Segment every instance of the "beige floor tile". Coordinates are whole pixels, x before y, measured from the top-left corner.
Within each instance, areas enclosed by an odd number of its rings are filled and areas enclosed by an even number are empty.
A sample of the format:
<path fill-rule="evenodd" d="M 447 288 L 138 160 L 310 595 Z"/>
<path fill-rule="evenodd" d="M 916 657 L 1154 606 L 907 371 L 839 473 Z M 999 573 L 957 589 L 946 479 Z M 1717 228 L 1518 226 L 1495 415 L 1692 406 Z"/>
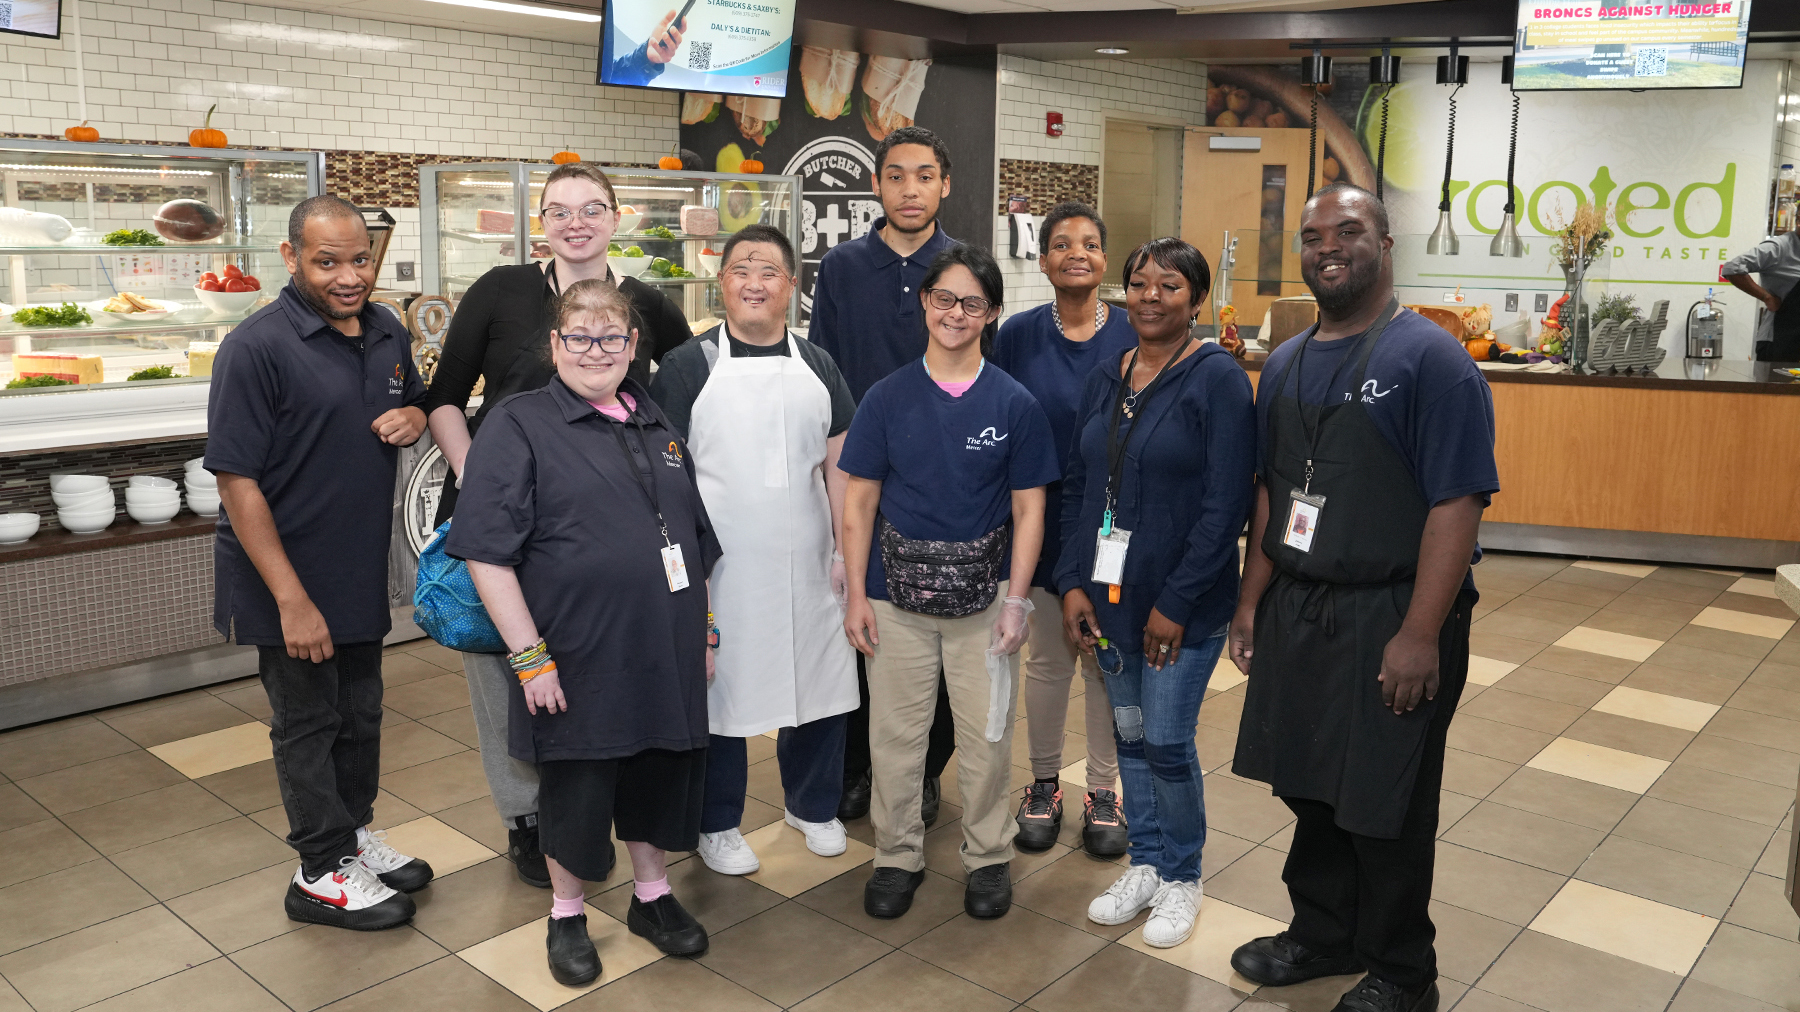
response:
<path fill-rule="evenodd" d="M 463 743 L 420 722 L 410 721 L 385 728 L 381 736 L 381 773 L 384 777 L 399 770 L 463 751 L 467 748 Z"/>
<path fill-rule="evenodd" d="M 1461 709 L 1464 714 L 1554 735 L 1561 732 L 1582 715 L 1586 707 L 1511 691 L 1502 686 L 1495 686 L 1482 693 L 1479 699 Z"/>
<path fill-rule="evenodd" d="M 903 952 L 896 951 L 853 973 L 795 1006 L 796 1012 L 867 1012 L 871 1009 L 880 1009 L 884 1012 L 940 1012 L 951 1008 L 962 1012 L 1003 1012 L 1015 1006 L 1012 1001 Z"/>
<path fill-rule="evenodd" d="M 965 841 L 963 829 L 959 819 L 954 821 L 941 821 L 926 834 L 924 850 L 926 868 L 961 883 L 966 882 L 967 874 L 962 862 L 961 847 Z M 1066 844 L 1056 843 L 1045 851 L 1037 853 L 1018 851 L 1009 866 L 1012 879 L 1016 883 L 1040 869 L 1049 865 L 1071 851 Z"/>
<path fill-rule="evenodd" d="M 1559 738 L 1548 745 L 1527 763 L 1528 767 L 1592 782 L 1641 794 L 1650 788 L 1669 766 L 1669 762 L 1567 738 Z"/>
<path fill-rule="evenodd" d="M 1781 750 L 1791 749 L 1794 742 L 1800 741 L 1800 721 L 1790 720 L 1760 713 L 1738 709 L 1728 705 L 1708 725 L 1706 733 Z"/>
<path fill-rule="evenodd" d="M 1477 654 L 1515 663 L 1524 663 L 1531 660 L 1546 647 L 1544 642 L 1525 639 L 1472 629 L 1470 643 L 1471 652 Z"/>
<path fill-rule="evenodd" d="M 1785 1012 L 1783 1008 L 1690 978 L 1683 983 L 1680 991 L 1669 1005 L 1668 1012 Z"/>
<path fill-rule="evenodd" d="M 1554 739 L 1554 734 L 1526 728 L 1472 714 L 1464 714 L 1452 721 L 1448 733 L 1448 745 L 1453 748 L 1514 764 L 1524 763 L 1539 752 Z"/>
<path fill-rule="evenodd" d="M 1785 887 L 1782 878 L 1765 874 L 1751 874 L 1723 919 L 1728 923 L 1750 928 L 1777 937 L 1790 940 L 1800 937 L 1800 917 L 1789 903 L 1784 893 Z"/>
<path fill-rule="evenodd" d="M 1136 926 L 1134 922 L 1110 926 L 1100 925 L 1086 919 L 1086 911 L 1089 903 L 1112 885 L 1124 870 L 1120 864 L 1095 860 L 1084 853 L 1071 852 L 1045 868 L 1014 885 L 1014 905 L 1037 912 L 1099 937 L 1114 940 Z M 1209 835 L 1207 851 L 1213 851 L 1215 842 L 1221 840 L 1235 841 L 1221 832 Z M 1240 856 L 1252 846 L 1246 841 L 1236 841 L 1243 848 L 1233 856 Z M 868 930 L 852 920 L 853 926 Z M 957 909 L 961 909 L 959 891 Z"/>
<path fill-rule="evenodd" d="M 155 900 L 107 861 L 92 861 L 0 889 L 0 954 L 15 951 L 153 904 Z"/>
<path fill-rule="evenodd" d="M 272 750 L 269 727 L 258 722 L 250 722 L 151 747 L 148 751 L 192 780 L 270 759 Z"/>
<path fill-rule="evenodd" d="M 1661 724 L 1590 710 L 1563 731 L 1560 737 L 1667 761 L 1675 760 L 1696 736 L 1693 732 Z"/>
<path fill-rule="evenodd" d="M 68 1012 L 216 958 L 217 951 L 165 908 L 154 905 L 0 957 L 0 972 L 38 1012 Z"/>
<path fill-rule="evenodd" d="M 186 782 L 68 814 L 62 821 L 103 854 L 118 853 L 199 828 L 236 818 L 239 813 L 196 784 Z"/>
<path fill-rule="evenodd" d="M 118 716 L 105 712 L 99 714 L 102 721 L 143 747 L 150 747 L 240 725 L 250 719 L 250 715 L 216 696 L 204 694 L 195 698 L 153 710 Z"/>
<path fill-rule="evenodd" d="M 784 1008 L 795 1004 L 890 953 L 891 947 L 800 904 L 783 903 L 714 935 L 710 949 L 698 962 Z M 1081 935 L 1085 941 L 1098 941 L 1089 936 Z"/>
<path fill-rule="evenodd" d="M 1692 765 L 1781 787 L 1794 783 L 1800 766 L 1800 756 L 1794 753 L 1704 733 L 1696 736 L 1675 762 L 1681 765 Z M 1793 745 L 1800 749 L 1800 740 Z"/>
<path fill-rule="evenodd" d="M 182 782 L 182 775 L 160 759 L 143 751 L 134 751 L 18 781 L 18 786 L 51 813 L 59 815 L 133 796 Z"/>
<path fill-rule="evenodd" d="M 195 782 L 242 813 L 258 812 L 282 804 L 277 776 L 272 758 L 212 775 Z"/>
<path fill-rule="evenodd" d="M 913 905 L 905 916 L 894 919 L 871 918 L 863 911 L 863 889 L 872 872 L 872 866 L 865 865 L 837 877 L 795 898 L 795 902 L 817 911 L 891 946 L 901 946 L 963 912 L 964 883 L 927 869 L 924 882 L 915 893 Z M 1015 883 L 1015 903 L 1072 924 L 1063 907 L 1040 900 L 1026 905 L 1021 897 L 1028 895 L 1039 897 L 1051 893 L 1060 880 L 1056 877 L 1047 878 L 1041 873 Z M 1113 866 L 1095 862 L 1096 866 L 1109 869 Z M 774 896 L 766 890 L 759 890 L 763 896 Z M 677 887 L 677 894 L 686 898 L 681 887 Z"/>
<path fill-rule="evenodd" d="M 407 647 L 406 652 L 423 659 L 448 671 L 462 672 L 461 653 L 427 640 L 420 640 Z"/>
<path fill-rule="evenodd" d="M 10 737 L 0 740 L 0 774 L 15 781 L 128 752 L 136 751 L 137 747 L 130 739 L 97 720 L 66 724 L 30 737 Z"/>
<path fill-rule="evenodd" d="M 1521 667 L 1507 675 L 1497 687 L 1509 692 L 1524 694 L 1585 708 L 1590 707 L 1611 689 L 1610 683 L 1527 665 Z"/>
<path fill-rule="evenodd" d="M 168 900 L 166 905 L 218 949 L 229 954 L 302 928 L 302 924 L 289 920 L 284 911 L 284 897 L 299 861 L 291 856 L 268 867 Z"/>
<path fill-rule="evenodd" d="M 597 991 L 586 994 L 563 1008 L 568 1012 L 673 1012 L 678 1009 L 710 1012 L 776 1012 L 777 1007 L 720 975 L 691 960 L 665 959 L 649 965 Z M 371 1006 L 368 1012 L 390 1012 L 386 1007 Z"/>
<path fill-rule="evenodd" d="M 429 888 L 412 895 L 418 908 L 412 926 L 448 950 L 458 951 L 545 916 L 552 901 L 551 892 L 528 886 L 517 878 L 510 861 L 491 860 L 453 874 L 436 876 Z M 672 879 L 675 873 L 677 865 L 670 869 Z"/>
<path fill-rule="evenodd" d="M 1563 875 L 1573 874 L 1604 837 L 1602 832 L 1487 801 L 1480 804 L 1441 837 L 1447 842 Z"/>
<path fill-rule="evenodd" d="M 484 797 L 489 793 L 478 750 L 467 750 L 402 770 L 383 778 L 382 788 L 423 812 L 433 813 Z"/>
<path fill-rule="evenodd" d="M 404 651 L 385 654 L 382 660 L 381 671 L 384 686 L 388 691 L 410 683 L 443 676 L 446 668 Z M 455 671 L 462 671 L 459 664 Z"/>
<path fill-rule="evenodd" d="M 21 997 L 15 989 L 2 978 L 0 978 L 0 1012 L 32 1012 L 30 1005 Z"/>
<path fill-rule="evenodd" d="M 1626 678 L 1638 665 L 1637 661 L 1551 645 L 1530 659 L 1530 667 L 1566 674 L 1616 685 Z"/>
<path fill-rule="evenodd" d="M 1632 810 L 1613 831 L 1615 835 L 1745 869 L 1754 868 L 1773 835 L 1768 826 L 1646 796 Z"/>
<path fill-rule="evenodd" d="M 1248 679 L 1227 656 L 1222 655 L 1215 665 L 1208 683 L 1208 689 L 1217 692 L 1224 692 L 1246 683 Z"/>
<path fill-rule="evenodd" d="M 1108 946 L 1032 998 L 1025 1012 L 1091 1012 L 1121 1008 L 1121 996 L 1128 996 L 1132 1008 L 1194 1012 L 1222 1012 L 1239 1007 L 1243 994 L 1186 969 L 1121 946 Z"/>
<path fill-rule="evenodd" d="M 1519 926 L 1439 901 L 1433 901 L 1428 911 L 1437 931 L 1435 946 L 1440 973 L 1454 981 L 1478 980 L 1521 930 Z"/>
<path fill-rule="evenodd" d="M 1204 777 L 1204 788 L 1209 828 L 1253 842 L 1261 842 L 1269 839 L 1294 821 L 1294 815 L 1281 800 L 1272 796 L 1268 785 L 1240 780 L 1220 772 Z"/>
<path fill-rule="evenodd" d="M 1443 789 L 1473 798 L 1483 798 L 1506 781 L 1520 768 L 1517 764 L 1451 748 L 1446 748 Z"/>
<path fill-rule="evenodd" d="M 1615 688 L 1592 707 L 1598 711 L 1698 732 L 1703 729 L 1721 707 L 1679 697 L 1641 690 L 1622 685 Z"/>
<path fill-rule="evenodd" d="M 1643 579 L 1656 572 L 1659 567 L 1652 565 L 1646 565 L 1584 559 L 1571 563 L 1571 567 Z"/>
<path fill-rule="evenodd" d="M 383 706 L 415 720 L 423 717 L 470 705 L 466 677 L 460 670 L 416 681 L 385 691 L 383 699 Z"/>
<path fill-rule="evenodd" d="M 1144 942 L 1142 927 L 1135 929 L 1120 940 L 1119 944 L 1247 993 L 1256 990 L 1257 985 L 1240 976 L 1230 967 L 1230 955 L 1236 948 L 1252 938 L 1276 934 L 1286 929 L 1286 923 L 1225 902 L 1208 898 L 1203 901 L 1193 933 L 1185 942 L 1171 948 L 1154 948 Z"/>
<path fill-rule="evenodd" d="M 228 959 L 215 959 L 195 967 L 157 980 L 87 1007 L 90 1012 L 287 1012 L 287 1008 Z"/>
<path fill-rule="evenodd" d="M 486 796 L 434 813 L 434 817 L 497 853 L 505 853 L 509 846 L 509 835 L 506 827 L 500 820 L 491 798 Z M 376 803 L 378 823 L 383 809 L 382 798 L 391 797 L 384 790 Z M 424 813 L 407 805 L 414 814 L 402 821 L 409 821 Z M 396 798 L 392 804 L 405 805 Z"/>
<path fill-rule="evenodd" d="M 411 927 L 403 926 L 377 932 L 356 932 L 310 924 L 241 951 L 231 957 L 236 964 L 296 1012 L 308 1012 L 447 955 L 446 951 Z M 547 976 L 540 937 L 536 966 Z M 319 972 L 319 967 L 328 967 L 330 972 Z"/>
<path fill-rule="evenodd" d="M 1576 879 L 1569 881 L 1531 923 L 1531 930 L 1593 948 L 1678 975 L 1685 975 L 1700 955 L 1719 923 L 1717 919 Z"/>
<path fill-rule="evenodd" d="M 1654 659 L 1641 665 L 1620 683 L 1635 688 L 1711 704 L 1725 704 L 1745 680 L 1745 676 L 1738 674 L 1714 674 L 1664 666 Z"/>
<path fill-rule="evenodd" d="M 258 680 L 252 680 L 252 684 L 226 691 L 216 693 L 217 698 L 244 712 L 254 719 L 269 720 L 272 716 L 272 709 L 268 701 L 266 691 Z"/>
<path fill-rule="evenodd" d="M 1503 610 L 1489 614 L 1472 625 L 1474 633 L 1493 634 L 1544 644 L 1552 642 L 1572 629 L 1578 622 L 1567 617 L 1547 618 Z"/>
<path fill-rule="evenodd" d="M 1460 1012 L 1535 1012 L 1534 1008 L 1482 990 L 1470 988 L 1455 1007 Z"/>
<path fill-rule="evenodd" d="M 456 956 L 442 957 L 326 1006 L 327 1012 L 533 1012 L 533 1006 Z M 612 1012 L 630 1012 L 632 1005 Z"/>
<path fill-rule="evenodd" d="M 0 782 L 0 833 L 52 818 L 50 813 L 16 786 L 10 783 Z"/>
<path fill-rule="evenodd" d="M 111 856 L 114 863 L 159 899 L 174 897 L 286 861 L 294 855 L 284 842 L 248 818 L 240 817 Z"/>
<path fill-rule="evenodd" d="M 1753 868 L 1756 872 L 1777 877 L 1785 877 L 1789 866 L 1790 832 L 1784 829 L 1775 833 L 1765 848 L 1762 857 Z"/>
<path fill-rule="evenodd" d="M 1730 592 L 1769 598 L 1777 598 L 1774 581 L 1755 577 L 1746 577 L 1738 580 L 1729 588 Z"/>
<path fill-rule="evenodd" d="M 1646 795 L 1704 810 L 1773 827 L 1779 826 L 1794 802 L 1794 790 L 1726 774 L 1696 766 L 1676 765 L 1666 771 Z"/>
<path fill-rule="evenodd" d="M 1605 832 L 1613 829 L 1638 800 L 1638 795 L 1587 781 L 1522 766 L 1499 787 L 1487 795 L 1488 800 L 1510 807 Z"/>
<path fill-rule="evenodd" d="M 1481 989 L 1547 1012 L 1654 1012 L 1663 1008 L 1682 980 L 1679 976 L 1632 960 L 1534 931 L 1524 931 L 1479 982 Z"/>
<path fill-rule="evenodd" d="M 1468 682 L 1475 685 L 1487 686 L 1494 684 L 1520 666 L 1515 663 L 1477 655 L 1471 655 L 1469 661 Z"/>
<path fill-rule="evenodd" d="M 1578 626 L 1555 642 L 1556 646 L 1595 653 L 1640 662 L 1647 660 L 1662 646 L 1663 641 L 1582 626 Z"/>
<path fill-rule="evenodd" d="M 1708 607 L 1692 620 L 1694 625 L 1772 639 L 1781 639 L 1795 624 L 1794 619 L 1783 619 L 1714 607 Z"/>
<path fill-rule="evenodd" d="M 449 875 L 496 857 L 496 853 L 483 845 L 434 818 L 426 816 L 385 830 L 387 843 L 402 854 L 424 860 L 431 865 L 435 876 Z"/>
<path fill-rule="evenodd" d="M 0 853 L 8 857 L 0 864 L 0 887 L 8 886 L 93 860 L 101 856 L 59 821 L 47 820 L 29 824 L 0 834 Z"/>
<path fill-rule="evenodd" d="M 1523 926 L 1533 918 L 1565 882 L 1564 876 L 1441 841 L 1437 845 L 1433 892 L 1434 899 L 1511 923 Z"/>
<path fill-rule="evenodd" d="M 1800 692 L 1777 688 L 1760 683 L 1747 682 L 1733 694 L 1728 704 L 1732 707 L 1786 719 L 1800 719 Z"/>
<path fill-rule="evenodd" d="M 1692 978 L 1789 1009 L 1794 1008 L 1800 995 L 1800 945 L 1790 938 L 1779 938 L 1731 924 L 1721 925 L 1693 972 Z"/>
<path fill-rule="evenodd" d="M 807 850 L 803 834 L 779 820 L 744 836 L 761 861 L 761 869 L 746 879 L 786 897 L 795 897 L 873 858 L 875 849 L 852 838 L 847 841 L 848 848 L 845 854 L 830 858 L 820 857 Z"/>
<path fill-rule="evenodd" d="M 479 748 L 479 736 L 470 707 L 461 707 L 422 718 L 417 722 L 449 737 L 469 748 Z"/>
<path fill-rule="evenodd" d="M 1027 999 L 1108 944 L 1106 940 L 1027 909 L 1017 908 L 995 921 L 979 921 L 962 914 L 908 944 L 903 951 L 1017 1002 Z M 1024 951 L 1033 954 L 1031 959 L 1015 958 Z"/>
<path fill-rule="evenodd" d="M 1747 870 L 1614 835 L 1604 840 L 1576 874 L 1582 880 L 1716 918 L 1725 915 L 1748 875 Z"/>
<path fill-rule="evenodd" d="M 678 861 L 668 867 L 667 876 L 674 894 L 684 907 L 711 933 L 717 933 L 783 902 L 780 895 L 741 876 L 726 876 L 712 871 L 696 857 Z M 604 912 L 622 921 L 626 920 L 633 894 L 630 872 L 628 864 L 604 886 L 595 886 L 606 890 L 590 898 L 590 902 Z M 856 910 L 860 912 L 861 888 L 871 869 L 864 864 L 838 877 L 855 883 Z M 844 920 L 836 912 L 821 909 L 825 914 Z"/>
<path fill-rule="evenodd" d="M 1581 622 L 1583 626 L 1604 631 L 1664 641 L 1678 633 L 1687 623 L 1688 617 L 1663 617 L 1641 614 L 1629 608 L 1615 605 L 1594 613 Z M 1620 600 L 1651 601 L 1656 599 L 1642 598 L 1624 598 Z M 1675 602 L 1664 602 L 1687 608 Z"/>
<path fill-rule="evenodd" d="M 1776 641 L 1762 635 L 1691 624 L 1669 640 L 1670 645 L 1684 646 L 1706 652 L 1730 655 L 1753 667 L 1769 655 Z"/>
<path fill-rule="evenodd" d="M 1288 857 L 1286 853 L 1267 847 L 1255 847 L 1205 881 L 1205 895 L 1209 901 L 1214 898 L 1285 923 L 1292 920 L 1293 912 L 1288 890 L 1280 875 Z"/>

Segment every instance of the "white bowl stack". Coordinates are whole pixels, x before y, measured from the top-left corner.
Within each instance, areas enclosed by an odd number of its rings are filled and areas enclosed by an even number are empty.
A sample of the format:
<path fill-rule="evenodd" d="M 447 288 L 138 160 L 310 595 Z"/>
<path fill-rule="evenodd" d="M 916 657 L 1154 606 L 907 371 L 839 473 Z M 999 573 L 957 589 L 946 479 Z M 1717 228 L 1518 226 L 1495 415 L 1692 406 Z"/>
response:
<path fill-rule="evenodd" d="M 70 533 L 93 533 L 103 530 L 112 523 L 117 513 L 117 501 L 106 476 L 96 475 L 53 474 L 50 478 L 53 500 L 56 506 L 59 524 Z"/>
<path fill-rule="evenodd" d="M 220 511 L 220 504 L 216 476 L 202 467 L 204 458 L 195 458 L 186 463 L 184 483 L 187 495 L 187 507 L 200 516 L 217 516 Z"/>
<path fill-rule="evenodd" d="M 127 511 L 132 518 L 142 524 L 151 525 L 169 522 L 180 510 L 180 492 L 176 482 L 169 479 L 146 475 L 136 475 L 129 479 L 126 491 Z"/>

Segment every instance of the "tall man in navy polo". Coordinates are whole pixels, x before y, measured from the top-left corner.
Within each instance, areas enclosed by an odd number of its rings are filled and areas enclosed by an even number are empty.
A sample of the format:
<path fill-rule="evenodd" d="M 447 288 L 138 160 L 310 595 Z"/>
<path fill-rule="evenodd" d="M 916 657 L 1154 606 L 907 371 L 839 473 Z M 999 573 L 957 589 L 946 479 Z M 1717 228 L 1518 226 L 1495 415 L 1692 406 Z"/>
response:
<path fill-rule="evenodd" d="M 941 203 L 950 193 L 951 160 L 945 143 L 931 130 L 914 126 L 893 130 L 876 146 L 873 188 L 880 198 L 884 213 L 864 236 L 841 243 L 824 254 L 815 277 L 809 339 L 832 355 L 858 403 L 871 386 L 906 364 L 922 361 L 927 341 L 918 290 L 935 255 L 954 244 L 936 220 Z M 868 746 L 869 697 L 862 656 L 856 655 L 863 703 L 849 718 L 840 818 L 847 820 L 867 815 L 872 795 Z M 940 678 L 939 700 L 927 755 L 923 803 L 925 825 L 935 822 L 941 797 L 939 779 L 955 748 L 954 728 L 947 692 Z"/>
<path fill-rule="evenodd" d="M 215 625 L 222 634 L 258 647 L 259 672 L 269 698 L 275 769 L 291 829 L 287 839 L 302 858 L 284 901 L 290 919 L 364 930 L 394 927 L 412 918 L 415 902 L 406 894 L 424 887 L 433 875 L 427 863 L 400 854 L 367 829 L 377 791 L 382 717 L 381 642 L 389 630 L 387 563 L 398 448 L 415 442 L 425 427 L 424 392 L 403 326 L 367 301 L 377 270 L 363 218 L 353 205 L 335 196 L 316 196 L 295 207 L 281 251 L 292 279 L 275 300 L 234 329 L 220 347 L 209 392 L 206 468 L 217 474 L 223 506 L 215 548 Z"/>

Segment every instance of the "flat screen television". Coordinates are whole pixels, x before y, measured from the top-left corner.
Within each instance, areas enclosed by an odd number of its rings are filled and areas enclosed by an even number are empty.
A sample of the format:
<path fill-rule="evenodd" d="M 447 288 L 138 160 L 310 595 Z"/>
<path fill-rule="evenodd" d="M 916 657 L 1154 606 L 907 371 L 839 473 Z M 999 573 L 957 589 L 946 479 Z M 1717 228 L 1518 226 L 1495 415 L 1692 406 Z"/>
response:
<path fill-rule="evenodd" d="M 1632 90 L 1742 87 L 1752 0 L 1716 0 L 1698 3 L 1615 0 L 1520 0 L 1515 40 L 1514 91 L 1561 90 Z"/>
<path fill-rule="evenodd" d="M 606 0 L 597 80 L 599 84 L 775 98 L 785 97 L 797 0 Z"/>
<path fill-rule="evenodd" d="M 0 32 L 55 39 L 60 37 L 60 20 L 61 0 L 0 0 Z"/>

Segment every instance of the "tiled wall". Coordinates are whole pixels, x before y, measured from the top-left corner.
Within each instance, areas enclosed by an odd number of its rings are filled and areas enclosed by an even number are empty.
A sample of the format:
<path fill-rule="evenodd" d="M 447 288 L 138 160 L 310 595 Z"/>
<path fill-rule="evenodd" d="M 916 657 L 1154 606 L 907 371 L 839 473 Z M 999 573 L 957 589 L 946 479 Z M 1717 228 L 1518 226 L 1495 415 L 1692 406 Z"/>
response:
<path fill-rule="evenodd" d="M 331 151 L 328 187 L 362 204 L 365 196 L 394 198 L 416 189 L 416 164 L 420 160 L 543 160 L 566 147 L 596 161 L 649 165 L 677 139 L 678 94 L 594 86 L 597 47 L 591 41 L 555 42 L 344 17 L 214 0 L 72 0 L 81 4 L 89 118 L 105 139 L 183 143 L 214 101 L 220 104 L 212 122 L 234 145 Z M 72 36 L 67 17 L 61 41 L 0 34 L 0 134 L 54 135 L 78 121 Z M 381 283 L 394 286 L 394 262 L 419 259 L 416 199 L 387 199 L 400 223 L 388 252 Z"/>
<path fill-rule="evenodd" d="M 217 644 L 223 640 L 211 627 L 213 588 L 213 533 L 0 564 L 0 687 Z"/>
<path fill-rule="evenodd" d="M 998 213 L 1006 213 L 1010 194 L 1022 194 L 1029 197 L 1029 213 L 1041 216 L 1062 201 L 1079 201 L 1093 206 L 1098 203 L 1100 166 L 1004 158 L 999 161 Z"/>
<path fill-rule="evenodd" d="M 108 475 L 122 512 L 124 501 L 123 491 L 132 475 L 154 475 L 178 481 L 182 479 L 184 461 L 204 455 L 207 440 L 200 438 L 107 447 L 88 450 L 69 450 L 0 458 L 0 513 L 28 512 L 40 515 L 43 530 L 57 530 L 56 508 L 50 494 L 49 477 L 52 473 Z"/>
<path fill-rule="evenodd" d="M 1002 54 L 999 58 L 996 152 L 1001 183 L 996 195 L 1005 201 L 1008 161 L 1023 163 L 1013 173 L 1062 175 L 1073 185 L 1091 178 L 1096 194 L 1104 143 L 1104 122 L 1109 114 L 1138 114 L 1163 119 L 1178 118 L 1197 125 L 1205 121 L 1205 65 L 1189 60 L 1099 60 L 1050 63 Z M 1002 257 L 1001 262 L 1007 285 L 1006 310 L 1009 315 L 1049 300 L 1054 295 L 1035 262 Z M 1045 114 L 1051 110 L 1064 114 L 1064 133 L 1060 138 L 1046 135 Z M 1004 217 L 996 217 L 996 251 L 1008 249 L 1010 240 Z M 1043 213 L 1034 200 L 1033 213 Z"/>

